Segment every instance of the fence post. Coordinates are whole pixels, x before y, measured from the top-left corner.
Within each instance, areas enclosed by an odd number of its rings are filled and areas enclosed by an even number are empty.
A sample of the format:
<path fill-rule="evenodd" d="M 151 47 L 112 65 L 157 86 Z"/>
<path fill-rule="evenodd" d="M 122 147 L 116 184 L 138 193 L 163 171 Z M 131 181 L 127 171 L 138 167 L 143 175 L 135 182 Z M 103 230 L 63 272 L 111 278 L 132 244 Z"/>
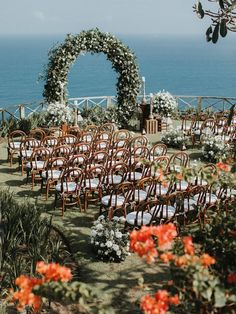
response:
<path fill-rule="evenodd" d="M 73 109 L 74 119 L 74 126 L 78 126 L 78 109 L 76 108 Z"/>
<path fill-rule="evenodd" d="M 112 100 L 111 96 L 107 96 L 107 102 L 106 107 L 109 108 L 112 104 Z"/>
<path fill-rule="evenodd" d="M 5 121 L 5 110 L 3 109 L 1 109 L 1 113 L 2 119 L 1 118 L 3 124 Z"/>
<path fill-rule="evenodd" d="M 198 97 L 198 112 L 200 113 L 202 110 L 202 97 Z"/>
<path fill-rule="evenodd" d="M 25 117 L 25 109 L 24 105 L 19 105 L 19 115 L 20 119 L 24 119 Z"/>

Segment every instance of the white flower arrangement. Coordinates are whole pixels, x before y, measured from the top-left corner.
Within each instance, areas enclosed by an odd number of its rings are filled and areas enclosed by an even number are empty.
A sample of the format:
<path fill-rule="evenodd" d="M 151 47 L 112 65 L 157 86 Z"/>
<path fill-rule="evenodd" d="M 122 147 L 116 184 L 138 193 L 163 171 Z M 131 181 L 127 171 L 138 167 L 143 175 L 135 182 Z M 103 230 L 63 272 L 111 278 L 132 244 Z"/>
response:
<path fill-rule="evenodd" d="M 163 92 L 159 92 L 153 96 L 153 113 L 159 114 L 162 117 L 166 117 L 171 116 L 176 112 L 177 108 L 177 103 L 174 97 L 168 92 L 162 91 Z"/>
<path fill-rule="evenodd" d="M 211 162 L 216 162 L 220 160 L 226 160 L 229 155 L 230 151 L 230 147 L 229 144 L 225 144 L 221 137 L 222 136 L 218 136 L 212 137 L 214 136 L 207 136 L 209 137 L 205 137 L 203 142 L 202 149 L 203 158 Z"/>
<path fill-rule="evenodd" d="M 67 106 L 63 104 L 59 103 L 55 103 L 53 104 L 49 104 L 46 110 L 44 111 L 43 116 L 43 122 L 49 126 L 62 126 L 60 125 L 66 123 L 68 124 L 73 122 L 73 113 L 71 109 Z"/>
<path fill-rule="evenodd" d="M 182 131 L 171 129 L 171 130 L 164 133 L 163 134 L 161 141 L 168 146 L 171 147 L 182 149 L 186 146 L 188 139 L 184 134 Z"/>
<path fill-rule="evenodd" d="M 127 255 L 129 255 L 129 237 L 128 233 L 124 232 L 121 227 L 124 227 L 124 223 L 123 218 L 115 217 L 111 220 L 110 220 L 102 215 L 94 222 L 94 226 L 91 229 L 91 243 L 98 257 L 103 260 L 114 261 L 119 261 L 124 260 Z"/>

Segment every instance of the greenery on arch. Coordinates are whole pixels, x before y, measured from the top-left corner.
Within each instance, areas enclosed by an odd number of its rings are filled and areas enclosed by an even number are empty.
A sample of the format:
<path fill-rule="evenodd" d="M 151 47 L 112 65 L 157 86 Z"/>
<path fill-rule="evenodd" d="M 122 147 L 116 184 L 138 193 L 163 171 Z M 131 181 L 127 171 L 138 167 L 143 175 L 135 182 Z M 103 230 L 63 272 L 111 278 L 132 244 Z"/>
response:
<path fill-rule="evenodd" d="M 108 60 L 112 62 L 112 68 L 118 73 L 117 90 L 118 116 L 122 125 L 128 125 L 128 121 L 132 116 L 136 106 L 136 98 L 139 92 L 140 84 L 139 70 L 134 53 L 118 39 L 109 33 L 102 33 L 98 28 L 86 31 L 82 31 L 79 35 L 68 35 L 63 43 L 56 46 L 49 51 L 49 60 L 44 79 L 45 79 L 45 83 L 43 96 L 48 103 L 62 102 L 66 103 L 67 95 L 68 73 L 72 64 L 74 63 L 81 53 L 87 52 L 94 53 L 102 53 L 106 54 Z"/>

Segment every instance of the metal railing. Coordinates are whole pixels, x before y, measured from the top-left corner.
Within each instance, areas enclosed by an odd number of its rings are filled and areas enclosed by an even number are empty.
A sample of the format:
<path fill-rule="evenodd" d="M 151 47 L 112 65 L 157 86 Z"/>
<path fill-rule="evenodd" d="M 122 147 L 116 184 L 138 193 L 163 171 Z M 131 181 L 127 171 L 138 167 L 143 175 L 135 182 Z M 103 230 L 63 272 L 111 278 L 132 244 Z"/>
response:
<path fill-rule="evenodd" d="M 175 95 L 176 100 L 178 104 L 178 109 L 182 111 L 194 109 L 200 111 L 202 110 L 221 111 L 229 110 L 232 105 L 236 104 L 236 97 L 229 97 L 207 96 L 195 96 Z M 21 104 L 5 107 L 0 108 L 0 121 L 2 122 L 10 118 L 18 120 L 29 117 L 35 113 L 40 113 L 47 105 L 44 101 L 41 101 L 28 104 Z M 80 110 L 84 108 L 90 108 L 96 106 L 107 108 L 108 107 L 117 105 L 117 101 L 115 96 L 94 96 L 90 97 L 84 97 L 72 98 L 68 99 L 68 106 L 74 109 Z M 143 97 L 143 95 L 139 95 L 137 98 L 137 105 L 142 102 L 150 103 L 150 95 Z"/>

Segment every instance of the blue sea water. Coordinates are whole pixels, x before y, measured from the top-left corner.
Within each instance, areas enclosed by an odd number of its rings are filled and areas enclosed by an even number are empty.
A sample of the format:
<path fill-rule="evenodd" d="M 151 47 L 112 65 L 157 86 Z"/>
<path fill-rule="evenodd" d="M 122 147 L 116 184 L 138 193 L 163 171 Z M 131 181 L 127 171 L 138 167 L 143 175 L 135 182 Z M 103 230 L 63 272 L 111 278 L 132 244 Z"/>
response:
<path fill-rule="evenodd" d="M 135 52 L 140 70 L 140 76 L 146 76 L 146 93 L 153 93 L 163 89 L 175 95 L 200 95 L 236 97 L 236 53 L 235 36 L 223 39 L 215 45 L 205 42 L 204 36 L 181 37 L 149 35 L 145 36 L 132 36 L 116 35 Z M 48 36 L 39 35 L 35 36 L 0 36 L 0 107 L 7 107 L 13 104 L 28 103 L 41 100 L 43 91 L 43 81 L 39 80 L 39 76 L 43 71 L 47 63 L 49 49 L 58 42 L 63 42 L 65 36 Z M 69 97 L 116 95 L 116 74 L 112 69 L 111 64 L 103 54 L 87 55 L 80 56 L 72 67 L 69 74 Z"/>

